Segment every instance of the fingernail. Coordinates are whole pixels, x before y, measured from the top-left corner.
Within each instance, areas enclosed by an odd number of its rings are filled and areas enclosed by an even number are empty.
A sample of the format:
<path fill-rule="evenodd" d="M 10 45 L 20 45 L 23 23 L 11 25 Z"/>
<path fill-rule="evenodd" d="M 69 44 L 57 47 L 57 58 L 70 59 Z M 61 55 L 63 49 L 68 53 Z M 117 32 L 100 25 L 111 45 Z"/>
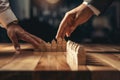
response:
<path fill-rule="evenodd" d="M 55 38 L 56 38 L 57 40 L 58 36 L 57 34 Z"/>
<path fill-rule="evenodd" d="M 66 36 L 69 37 L 69 35 L 70 34 L 66 33 Z"/>

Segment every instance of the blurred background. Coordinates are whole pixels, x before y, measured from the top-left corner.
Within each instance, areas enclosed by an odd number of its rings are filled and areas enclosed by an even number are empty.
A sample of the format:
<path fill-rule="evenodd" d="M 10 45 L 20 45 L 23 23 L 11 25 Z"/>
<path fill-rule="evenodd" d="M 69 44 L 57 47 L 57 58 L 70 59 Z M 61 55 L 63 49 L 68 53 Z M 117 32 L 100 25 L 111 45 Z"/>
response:
<path fill-rule="evenodd" d="M 9 0 L 10 2 L 11 7 L 13 11 L 19 20 L 20 21 L 20 25 L 27 31 L 39 37 L 48 42 L 51 42 L 52 39 L 54 39 L 57 32 L 58 27 L 60 23 L 66 12 L 76 7 L 82 3 L 84 1 L 82 0 Z M 69 39 L 70 39 L 76 42 L 83 43 L 106 43 L 115 44 L 120 43 L 120 0 L 114 0 L 114 1 L 112 4 L 106 11 L 103 15 L 96 17 L 98 16 L 93 16 L 88 22 L 82 25 L 81 25 L 74 31 Z M 6 33 L 6 30 L 0 28 L 0 43 L 3 43 L 10 42 L 10 41 Z"/>

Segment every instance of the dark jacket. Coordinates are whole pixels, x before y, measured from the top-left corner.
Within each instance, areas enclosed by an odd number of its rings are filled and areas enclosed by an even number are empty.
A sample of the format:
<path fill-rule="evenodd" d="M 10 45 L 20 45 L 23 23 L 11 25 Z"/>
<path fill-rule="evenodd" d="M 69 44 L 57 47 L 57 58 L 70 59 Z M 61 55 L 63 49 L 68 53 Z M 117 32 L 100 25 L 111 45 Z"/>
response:
<path fill-rule="evenodd" d="M 114 0 L 83 0 L 89 3 L 87 4 L 90 4 L 94 6 L 96 8 L 102 13 L 108 8 L 113 1 Z"/>

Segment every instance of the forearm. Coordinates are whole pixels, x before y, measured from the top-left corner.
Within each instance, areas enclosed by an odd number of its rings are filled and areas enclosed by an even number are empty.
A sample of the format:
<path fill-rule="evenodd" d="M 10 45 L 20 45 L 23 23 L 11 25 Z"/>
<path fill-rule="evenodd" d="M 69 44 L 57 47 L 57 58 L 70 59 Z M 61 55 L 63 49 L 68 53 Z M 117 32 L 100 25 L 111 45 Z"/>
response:
<path fill-rule="evenodd" d="M 9 4 L 8 0 L 0 0 L 0 21 L 1 27 L 6 28 L 7 28 L 7 25 L 12 22 L 15 21 L 17 21 L 17 19 L 13 12 L 12 11 L 9 5 Z"/>

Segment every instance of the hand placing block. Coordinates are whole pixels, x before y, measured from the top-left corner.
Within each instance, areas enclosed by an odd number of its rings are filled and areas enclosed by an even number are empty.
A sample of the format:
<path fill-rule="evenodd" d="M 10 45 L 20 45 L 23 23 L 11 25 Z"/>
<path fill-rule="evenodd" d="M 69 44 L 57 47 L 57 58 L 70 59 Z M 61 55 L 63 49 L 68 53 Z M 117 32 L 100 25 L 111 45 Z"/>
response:
<path fill-rule="evenodd" d="M 86 63 L 86 56 L 85 51 L 83 47 L 83 46 L 80 45 L 74 42 L 70 41 L 67 42 L 67 47 L 66 58 L 67 62 L 71 69 L 72 70 L 78 70 L 78 65 L 85 65 Z"/>

